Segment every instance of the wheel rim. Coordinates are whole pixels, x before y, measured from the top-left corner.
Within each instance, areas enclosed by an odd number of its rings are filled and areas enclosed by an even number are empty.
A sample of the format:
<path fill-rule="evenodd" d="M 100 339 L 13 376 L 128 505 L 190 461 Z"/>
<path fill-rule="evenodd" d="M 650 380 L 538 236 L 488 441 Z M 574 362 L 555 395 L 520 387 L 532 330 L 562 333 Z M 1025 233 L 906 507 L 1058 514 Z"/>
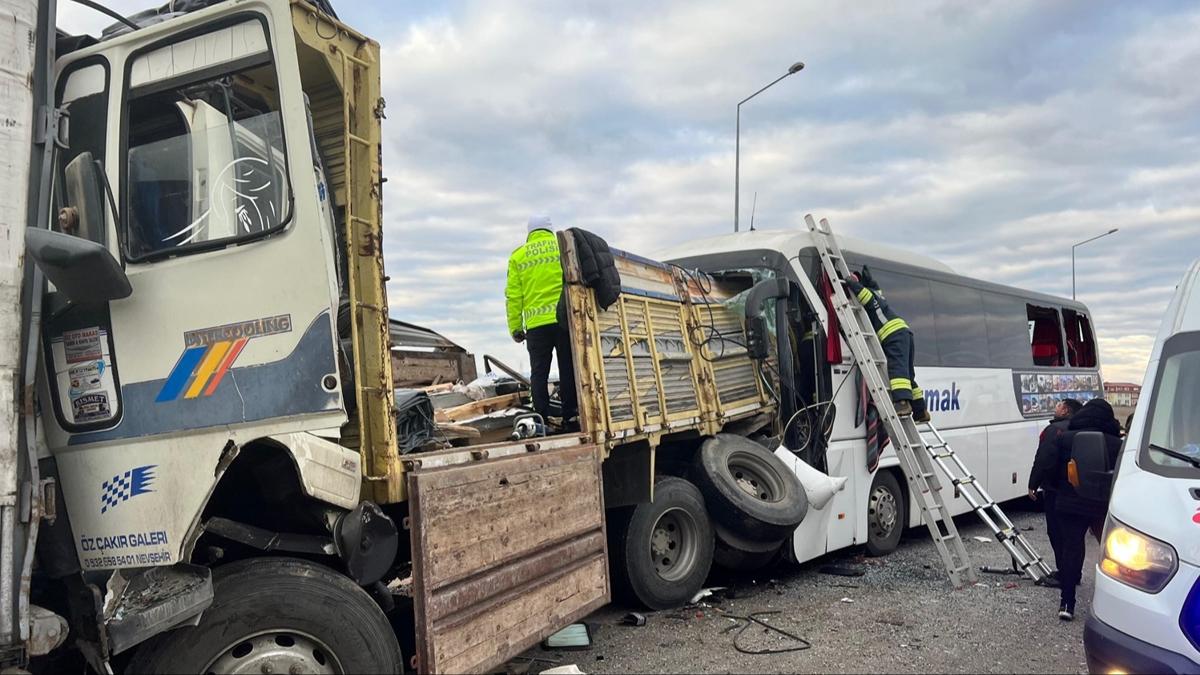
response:
<path fill-rule="evenodd" d="M 883 486 L 878 486 L 873 489 L 869 502 L 869 521 L 872 532 L 881 538 L 885 539 L 889 537 L 896 527 L 899 513 L 898 504 L 895 497 L 890 490 Z"/>
<path fill-rule="evenodd" d="M 275 630 L 249 636 L 238 641 L 226 649 L 204 669 L 204 673 L 213 673 L 239 675 L 296 675 L 303 673 L 339 674 L 344 672 L 334 653 L 320 641 L 309 635 L 295 631 Z"/>
<path fill-rule="evenodd" d="M 663 513 L 653 527 L 650 542 L 649 551 L 658 575 L 666 581 L 678 581 L 686 577 L 694 566 L 698 555 L 699 528 L 694 516 L 690 513 L 679 508 L 671 508 Z"/>
<path fill-rule="evenodd" d="M 775 502 L 782 498 L 784 489 L 779 477 L 763 459 L 754 455 L 746 453 L 732 453 L 727 461 L 727 467 L 738 488 L 747 494 L 763 502 Z"/>

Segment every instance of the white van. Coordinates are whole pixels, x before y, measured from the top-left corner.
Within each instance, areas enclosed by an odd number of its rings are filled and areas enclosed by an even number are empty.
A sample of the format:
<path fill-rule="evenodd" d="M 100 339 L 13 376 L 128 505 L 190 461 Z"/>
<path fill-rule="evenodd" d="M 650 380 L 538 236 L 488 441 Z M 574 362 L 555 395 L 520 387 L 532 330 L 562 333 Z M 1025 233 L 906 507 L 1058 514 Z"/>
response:
<path fill-rule="evenodd" d="M 1085 628 L 1085 646 L 1089 668 L 1094 673 L 1137 672 L 1200 673 L 1200 259 L 1185 274 L 1167 311 L 1147 368 L 1142 395 L 1116 468 L 1116 478 L 1104 535 L 1103 555 L 1097 572 L 1092 611 Z"/>

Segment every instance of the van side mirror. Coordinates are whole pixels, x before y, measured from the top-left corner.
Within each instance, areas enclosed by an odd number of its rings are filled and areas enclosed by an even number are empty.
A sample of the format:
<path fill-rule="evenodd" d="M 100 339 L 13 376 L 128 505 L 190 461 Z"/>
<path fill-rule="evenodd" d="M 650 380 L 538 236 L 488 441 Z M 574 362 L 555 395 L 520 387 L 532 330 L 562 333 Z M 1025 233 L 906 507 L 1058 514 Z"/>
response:
<path fill-rule="evenodd" d="M 80 304 L 96 304 L 127 297 L 131 294 L 132 288 L 124 270 L 107 248 L 96 242 L 67 234 L 34 227 L 26 227 L 26 250 L 48 279 L 71 301 Z"/>
<path fill-rule="evenodd" d="M 71 234 L 102 244 L 106 243 L 106 236 L 104 204 L 101 188 L 101 181 L 105 179 L 98 173 L 98 166 L 90 152 L 82 152 L 64 167 L 64 187 L 66 207 L 59 212 L 59 230 L 67 234 Z"/>
<path fill-rule="evenodd" d="M 1114 469 L 1109 463 L 1107 444 L 1104 434 L 1097 431 L 1081 431 L 1076 434 L 1072 442 L 1071 453 L 1071 463 L 1075 466 L 1068 466 L 1068 479 L 1080 497 L 1101 501 L 1108 501 L 1111 492 Z"/>

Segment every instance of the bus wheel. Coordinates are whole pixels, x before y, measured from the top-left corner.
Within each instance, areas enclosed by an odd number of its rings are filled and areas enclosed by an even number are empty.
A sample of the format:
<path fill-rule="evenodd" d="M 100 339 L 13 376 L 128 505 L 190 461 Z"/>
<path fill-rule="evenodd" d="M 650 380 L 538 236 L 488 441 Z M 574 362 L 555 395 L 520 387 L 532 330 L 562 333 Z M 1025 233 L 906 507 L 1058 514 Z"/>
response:
<path fill-rule="evenodd" d="M 879 470 L 875 475 L 868 498 L 867 513 L 868 528 L 867 551 L 873 556 L 881 556 L 892 552 L 897 548 L 907 520 L 906 505 L 903 493 L 894 473 L 888 470 Z"/>
<path fill-rule="evenodd" d="M 698 489 L 688 481 L 675 477 L 660 477 L 655 481 L 654 502 L 636 505 L 633 509 L 624 528 L 615 533 L 612 560 L 615 581 L 647 608 L 658 610 L 684 605 L 703 585 L 712 565 L 714 544 L 714 533 Z"/>
<path fill-rule="evenodd" d="M 191 672 L 196 673 L 403 673 L 404 663 L 397 640 L 384 613 L 363 589 L 345 577 L 328 568 L 302 560 L 286 558 L 255 558 L 232 563 L 214 571 L 214 602 L 195 627 L 182 627 L 158 636 L 140 646 L 126 672 L 135 673 Z"/>

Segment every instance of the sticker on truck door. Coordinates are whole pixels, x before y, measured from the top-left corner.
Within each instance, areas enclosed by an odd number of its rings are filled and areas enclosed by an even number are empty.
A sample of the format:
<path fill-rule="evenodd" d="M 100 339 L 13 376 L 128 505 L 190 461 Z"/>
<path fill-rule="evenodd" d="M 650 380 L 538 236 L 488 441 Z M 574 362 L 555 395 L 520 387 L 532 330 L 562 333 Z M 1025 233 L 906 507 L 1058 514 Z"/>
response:
<path fill-rule="evenodd" d="M 59 335 L 50 337 L 49 348 L 55 376 L 56 405 L 67 428 L 87 428 L 115 422 L 119 414 L 118 385 L 113 371 L 111 350 L 108 330 L 100 325 L 61 331 Z"/>

